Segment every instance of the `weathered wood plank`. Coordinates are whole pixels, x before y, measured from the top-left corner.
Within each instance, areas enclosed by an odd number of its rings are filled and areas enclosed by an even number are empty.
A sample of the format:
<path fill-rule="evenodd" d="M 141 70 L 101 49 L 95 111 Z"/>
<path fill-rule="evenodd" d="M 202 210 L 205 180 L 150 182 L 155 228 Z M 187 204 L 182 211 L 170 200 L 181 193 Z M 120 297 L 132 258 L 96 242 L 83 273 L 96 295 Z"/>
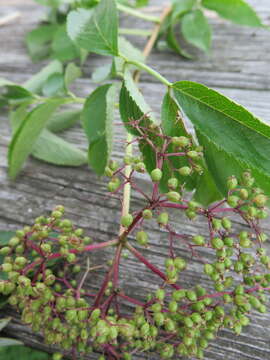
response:
<path fill-rule="evenodd" d="M 74 170 L 70 168 L 60 168 L 44 164 L 32 159 L 28 161 L 24 170 L 15 183 L 6 177 L 6 156 L 10 133 L 6 113 L 0 116 L 0 229 L 15 229 L 25 224 L 31 223 L 35 217 L 50 210 L 55 205 L 60 203 L 66 206 L 68 216 L 97 240 L 109 240 L 118 233 L 119 201 L 106 197 L 105 189 L 107 183 L 95 175 L 85 167 Z M 198 81 L 218 89 L 244 105 L 266 121 L 270 121 L 269 62 L 270 47 L 266 30 L 245 28 L 232 25 L 214 17 L 212 21 L 214 28 L 214 43 L 211 57 L 200 56 L 197 61 L 186 61 L 171 53 L 154 52 L 148 62 L 172 81 L 184 79 Z M 23 14 L 17 22 L 0 28 L 0 45 L 1 53 L 6 55 L 0 57 L 0 76 L 22 83 L 42 66 L 42 64 L 32 64 L 27 55 L 23 43 L 23 35 L 35 26 L 44 10 L 30 0 L 3 0 L 0 4 L 0 16 L 14 10 L 19 10 Z M 223 331 L 218 341 L 211 345 L 205 357 L 210 360 L 217 360 L 222 357 L 227 360 L 262 360 L 270 358 L 269 336 L 269 315 L 255 315 L 252 323 L 241 336 L 237 337 L 228 331 Z M 129 257 L 121 266 L 121 285 L 128 284 L 127 293 L 136 293 L 143 300 L 148 291 L 155 288 L 156 278 L 133 258 Z M 144 252 L 156 264 L 162 268 L 166 249 L 166 237 L 163 231 L 152 230 L 149 224 L 151 248 Z M 164 89 L 147 75 L 143 74 L 141 87 L 154 111 L 158 113 Z M 7 331 L 17 336 L 33 347 L 45 348 L 39 336 L 34 334 L 17 320 L 8 326 Z M 85 76 L 75 84 L 75 92 L 85 97 L 95 86 L 89 82 L 88 78 L 95 67 L 100 65 L 100 57 L 92 55 L 85 66 Z M 202 264 L 197 260 L 193 260 L 181 279 L 183 286 L 190 286 L 198 281 L 208 287 L 209 283 L 201 271 Z M 195 223 L 188 222 L 181 216 L 173 217 L 177 223 L 176 228 L 192 235 L 196 233 L 207 234 L 206 224 L 200 219 Z M 82 148 L 86 148 L 86 142 L 80 127 L 65 133 L 64 137 L 77 144 Z M 268 0 L 250 1 L 264 19 L 269 22 L 270 5 Z M 119 128 L 115 135 L 114 158 L 121 158 L 124 141 L 123 131 Z M 183 244 L 177 244 L 176 249 L 177 254 L 191 260 Z M 133 200 L 133 208 L 137 208 L 144 201 L 135 193 Z M 87 283 L 90 288 L 95 287 L 102 274 L 97 272 L 95 285 L 90 278 Z M 103 253 L 98 253 L 94 261 L 98 263 L 104 262 Z M 152 0 L 151 4 L 157 8 L 165 1 Z M 144 176 L 139 179 L 143 187 L 149 187 Z M 156 356 L 143 357 L 138 355 L 137 359 L 146 358 L 155 360 Z M 265 230 L 270 231 L 270 223 L 265 223 Z M 110 255 L 106 250 L 105 259 L 109 259 Z M 133 25 L 143 26 L 139 20 Z M 242 225 L 236 222 L 235 226 L 239 229 Z M 142 41 L 137 41 L 138 46 L 142 46 Z M 129 25 L 128 20 L 124 20 L 124 24 Z M 108 61 L 102 57 L 102 62 Z"/>

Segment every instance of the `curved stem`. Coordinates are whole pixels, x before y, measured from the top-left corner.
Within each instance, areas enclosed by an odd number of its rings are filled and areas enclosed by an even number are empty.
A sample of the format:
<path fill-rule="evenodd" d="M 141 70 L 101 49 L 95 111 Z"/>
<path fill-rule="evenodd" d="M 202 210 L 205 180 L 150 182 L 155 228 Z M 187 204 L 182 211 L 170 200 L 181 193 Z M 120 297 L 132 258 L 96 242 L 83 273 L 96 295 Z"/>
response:
<path fill-rule="evenodd" d="M 160 22 L 160 18 L 156 16 L 148 15 L 144 14 L 143 12 L 139 11 L 127 6 L 121 4 L 117 4 L 117 6 L 118 10 L 123 12 L 125 13 L 141 19 L 152 22 L 158 23 Z"/>

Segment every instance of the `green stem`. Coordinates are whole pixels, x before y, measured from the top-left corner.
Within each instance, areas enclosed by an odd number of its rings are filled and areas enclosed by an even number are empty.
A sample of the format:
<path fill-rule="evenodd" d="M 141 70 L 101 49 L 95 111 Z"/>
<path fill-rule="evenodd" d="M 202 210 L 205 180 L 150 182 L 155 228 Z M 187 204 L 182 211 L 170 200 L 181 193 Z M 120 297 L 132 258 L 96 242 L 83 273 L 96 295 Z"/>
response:
<path fill-rule="evenodd" d="M 134 65 L 140 69 L 145 71 L 165 85 L 170 88 L 171 88 L 173 84 L 170 82 L 164 77 L 159 73 L 147 65 L 143 63 L 136 61 L 125 59 L 128 64 L 130 64 Z"/>
<path fill-rule="evenodd" d="M 146 37 L 150 36 L 152 32 L 149 30 L 137 29 L 121 28 L 119 30 L 119 34 L 127 35 L 131 35 L 138 36 Z"/>
<path fill-rule="evenodd" d="M 123 12 L 141 19 L 152 22 L 158 23 L 160 22 L 160 18 L 155 16 L 149 15 L 147 15 L 139 11 L 121 4 L 117 4 L 118 11 L 119 10 Z"/>

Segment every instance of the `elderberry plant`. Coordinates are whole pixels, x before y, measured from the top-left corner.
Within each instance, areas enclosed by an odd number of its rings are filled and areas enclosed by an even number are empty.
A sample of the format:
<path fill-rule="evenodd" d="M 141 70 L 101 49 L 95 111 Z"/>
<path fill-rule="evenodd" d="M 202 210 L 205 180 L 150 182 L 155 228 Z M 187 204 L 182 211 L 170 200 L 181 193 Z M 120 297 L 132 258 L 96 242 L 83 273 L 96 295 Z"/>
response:
<path fill-rule="evenodd" d="M 205 208 L 193 200 L 187 200 L 183 192 L 184 184 L 200 167 L 202 149 L 189 137 L 173 137 L 166 135 L 166 130 L 151 123 L 145 115 L 142 119 L 129 121 L 129 126 L 139 134 L 135 140 L 141 142 L 143 138 L 155 154 L 155 167 L 150 174 L 152 189 L 146 192 L 137 185 L 134 175 L 146 171 L 146 165 L 141 158 L 130 156 L 125 158 L 123 166 L 111 161 L 105 170 L 110 179 L 107 189 L 116 196 L 127 185 L 135 192 L 139 192 L 145 201 L 141 210 L 125 212 L 121 218 L 121 231 L 118 237 L 104 242 L 96 242 L 84 234 L 83 230 L 75 227 L 70 220 L 64 218 L 64 208 L 58 205 L 50 215 L 37 218 L 33 226 L 27 226 L 16 232 L 7 245 L 0 249 L 0 254 L 5 256 L 1 269 L 7 274 L 7 279 L 0 282 L 0 292 L 8 297 L 9 304 L 17 308 L 24 323 L 29 324 L 34 332 L 42 332 L 46 343 L 58 345 L 65 355 L 71 353 L 74 359 L 94 351 L 103 353 L 99 359 L 132 359 L 133 355 L 145 352 L 157 352 L 162 359 L 178 358 L 182 356 L 204 359 L 204 351 L 222 328 L 232 329 L 238 336 L 250 321 L 252 311 L 266 312 L 267 294 L 270 290 L 270 259 L 263 245 L 267 239 L 260 226 L 260 220 L 267 217 L 266 203 L 267 198 L 261 189 L 257 188 L 249 170 L 245 171 L 239 180 L 233 176 L 227 180 L 227 197 Z M 156 292 L 150 293 L 145 301 L 127 295 L 121 286 L 119 268 L 124 248 L 159 278 Z M 149 246 L 146 224 L 151 219 L 167 233 L 168 253 L 162 270 L 142 254 L 142 249 Z M 176 231 L 168 213 L 169 209 L 176 213 L 183 212 L 189 220 L 193 221 L 198 217 L 203 217 L 210 229 L 207 238 L 200 235 L 192 236 Z M 112 246 L 114 255 L 107 266 L 106 274 L 97 291 L 85 290 L 84 283 L 87 275 L 100 266 L 95 263 L 95 251 Z M 199 284 L 183 288 L 179 279 L 194 257 L 200 258 L 202 269 L 213 286 L 206 289 Z M 168 179 L 167 184 L 169 191 L 164 194 L 158 189 L 163 175 L 162 167 L 165 162 L 171 167 L 173 173 L 177 171 L 182 181 L 173 176 Z M 77 282 L 73 275 L 80 272 L 79 255 L 87 253 L 90 259 L 85 273 Z M 190 252 L 190 261 L 177 256 L 174 244 L 180 241 Z M 242 219 L 247 225 L 246 230 L 239 232 L 232 227 L 232 216 Z M 201 258 L 200 249 L 207 249 L 214 257 L 213 263 Z M 184 166 L 174 170 L 174 159 L 185 162 Z M 134 307 L 129 314 L 122 308 L 126 302 Z M 57 258 L 59 267 L 51 268 L 51 262 Z M 62 359 L 62 353 L 55 353 L 53 359 Z M 158 139 L 158 144 L 154 144 L 150 138 Z M 126 172 L 127 165 L 130 169 L 128 176 Z M 132 234 L 136 240 L 129 240 Z"/>
<path fill-rule="evenodd" d="M 266 295 L 270 287 L 270 260 L 263 245 L 268 237 L 262 232 L 259 221 L 267 217 L 266 204 L 270 192 L 269 127 L 245 109 L 219 93 L 195 82 L 183 81 L 172 83 L 144 62 L 155 43 L 165 37 L 170 47 L 182 52 L 173 35 L 174 26 L 181 22 L 185 39 L 204 50 L 209 47 L 209 32 L 201 32 L 202 5 L 237 23 L 261 27 L 261 21 L 244 1 L 238 0 L 238 14 L 236 18 L 231 1 L 173 1 L 172 5 L 164 9 L 160 18 L 152 17 L 130 7 L 130 2 L 110 0 L 92 1 L 43 1 L 37 1 L 51 6 L 48 26 L 37 35 L 29 35 L 27 39 L 29 51 L 42 56 L 50 54 L 55 59 L 21 87 L 1 78 L 0 84 L 3 88 L 0 104 L 13 109 L 10 117 L 13 133 L 8 156 L 10 177 L 15 178 L 30 154 L 41 160 L 58 165 L 78 166 L 87 163 L 99 175 L 105 174 L 109 177 L 108 190 L 112 195 L 121 197 L 122 211 L 119 236 L 107 242 L 94 242 L 64 216 L 64 208 L 58 205 L 49 216 L 38 217 L 33 226 L 20 229 L 0 251 L 4 259 L 1 269 L 7 275 L 0 283 L 0 292 L 7 297 L 10 304 L 19 310 L 25 323 L 30 325 L 35 332 L 42 332 L 47 344 L 56 344 L 67 354 L 72 354 L 74 359 L 95 350 L 104 354 L 99 359 L 131 359 L 133 355 L 143 352 L 158 352 L 162 358 L 175 358 L 185 356 L 201 358 L 210 341 L 214 339 L 221 328 L 231 328 L 237 335 L 249 321 L 249 315 L 253 309 L 262 313 L 266 311 Z M 125 249 L 131 253 L 160 279 L 157 290 L 144 301 L 126 295 L 119 278 L 119 265 Z M 94 76 L 106 83 L 97 87 L 85 100 L 72 93 L 70 86 L 81 74 L 81 68 L 73 63 L 62 64 L 79 56 L 83 64 L 88 52 L 112 57 L 112 63 Z M 119 34 L 127 32 L 118 26 L 118 10 L 156 23 L 143 54 Z M 168 234 L 168 255 L 162 271 L 138 250 L 149 246 L 149 238 L 144 225 L 151 219 Z M 179 277 L 190 264 L 176 255 L 175 241 L 181 241 L 193 257 L 199 257 L 204 272 L 212 283 L 212 287 L 204 288 L 197 284 L 189 288 L 181 288 Z M 158 122 L 138 87 L 139 71 L 145 71 L 166 86 L 167 90 L 161 106 L 161 121 Z M 95 262 L 94 251 L 111 246 L 114 254 L 98 291 L 89 292 L 84 286 L 87 275 L 100 267 Z M 175 231 L 169 210 L 178 213 L 182 211 L 190 222 L 199 217 L 204 218 L 209 228 L 209 237 L 187 235 Z M 113 121 L 115 108 L 119 108 L 120 117 L 127 132 L 126 154 L 122 166 L 110 160 L 113 143 Z M 57 133 L 74 125 L 79 118 L 89 141 L 88 155 L 60 138 Z M 129 206 L 131 190 L 140 194 L 145 200 L 142 210 L 131 212 Z M 148 173 L 152 184 L 150 193 L 140 188 L 135 177 L 136 173 Z M 85 273 L 76 280 L 80 272 L 79 255 L 88 253 L 90 259 Z M 248 231 L 237 232 L 232 226 L 232 215 L 247 223 Z M 200 249 L 206 250 L 215 256 L 214 262 L 201 258 Z M 183 112 L 192 124 L 195 135 L 191 135 L 187 130 Z M 127 303 L 134 306 L 134 311 L 127 315 L 122 306 Z M 132 145 L 137 143 L 140 155 L 133 157 Z M 71 103 L 83 107 L 78 110 L 66 110 Z M 54 360 L 62 359 L 62 353 L 55 353 Z M 112 78 L 122 81 L 119 87 L 119 81 L 106 82 Z M 134 235 L 136 243 L 132 243 L 129 235 Z M 197 32 L 190 31 L 198 25 Z M 137 6 L 146 2 L 136 1 Z"/>

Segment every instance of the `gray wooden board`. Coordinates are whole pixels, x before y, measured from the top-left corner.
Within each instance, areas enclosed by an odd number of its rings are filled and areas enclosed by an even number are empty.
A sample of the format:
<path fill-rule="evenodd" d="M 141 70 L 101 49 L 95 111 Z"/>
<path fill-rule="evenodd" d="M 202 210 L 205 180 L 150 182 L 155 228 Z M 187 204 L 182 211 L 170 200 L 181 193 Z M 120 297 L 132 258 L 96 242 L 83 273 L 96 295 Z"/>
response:
<path fill-rule="evenodd" d="M 24 170 L 14 183 L 7 178 L 6 152 L 10 138 L 10 131 L 6 113 L 0 114 L 0 229 L 16 229 L 25 224 L 30 224 L 34 218 L 49 211 L 55 204 L 63 204 L 69 217 L 98 241 L 109 240 L 117 234 L 119 214 L 119 201 L 106 197 L 106 181 L 97 177 L 86 166 L 76 169 L 56 167 L 39 162 L 33 159 L 28 160 Z M 210 57 L 201 54 L 197 60 L 187 61 L 170 52 L 162 52 L 155 50 L 148 63 L 172 81 L 176 81 L 185 79 L 201 82 L 222 92 L 245 106 L 266 121 L 270 121 L 270 74 L 269 70 L 270 56 L 269 32 L 265 30 L 247 28 L 233 25 L 210 14 L 214 30 L 213 49 Z M 0 27 L 0 76 L 21 83 L 41 68 L 43 64 L 32 64 L 27 55 L 23 41 L 24 34 L 35 26 L 43 14 L 43 9 L 30 0 L 0 0 L 0 17 L 16 10 L 21 11 L 21 17 L 13 23 Z M 269 329 L 270 314 L 262 315 L 252 314 L 252 324 L 238 337 L 226 330 L 221 332 L 218 340 L 213 343 L 206 353 L 206 359 L 215 360 L 222 358 L 228 360 L 270 360 Z M 121 281 L 128 294 L 134 294 L 143 300 L 149 290 L 156 288 L 155 277 L 133 258 L 129 256 L 121 265 Z M 21 324 L 17 314 L 10 310 L 15 319 L 7 328 L 7 332 L 21 339 L 27 344 L 38 348 L 52 350 L 45 347 L 40 336 L 33 334 L 29 328 Z M 158 113 L 165 88 L 146 74 L 142 74 L 141 88 L 154 112 Z M 151 248 L 144 252 L 158 266 L 163 267 L 164 257 L 166 253 L 166 237 L 163 231 L 152 230 L 149 224 Z M 74 90 L 79 96 L 86 96 L 96 87 L 88 79 L 92 72 L 101 62 L 106 63 L 108 59 L 92 55 L 84 67 L 84 77 L 76 82 Z M 181 278 L 182 284 L 187 287 L 199 282 L 209 287 L 207 279 L 202 275 L 200 262 L 195 259 L 189 263 L 188 269 Z M 207 234 L 207 228 L 202 219 L 194 223 L 174 215 L 177 222 L 176 228 L 188 234 Z M 78 125 L 71 131 L 65 132 L 62 136 L 86 150 L 86 139 Z M 250 0 L 249 3 L 253 5 L 266 23 L 270 22 L 270 0 Z M 121 126 L 116 126 L 114 145 L 114 158 L 121 158 L 124 141 L 124 135 Z M 184 244 L 176 244 L 176 254 L 189 259 Z M 94 284 L 93 277 L 88 279 L 88 288 L 95 288 L 102 275 L 96 272 Z M 133 198 L 133 210 L 144 202 L 136 193 Z M 151 5 L 157 13 L 164 1 L 152 0 Z M 96 264 L 104 261 L 103 253 L 97 252 L 93 260 Z M 147 189 L 149 185 L 143 176 L 137 180 Z M 149 356 L 139 356 L 135 359 L 157 359 L 155 355 Z M 129 18 L 123 17 L 123 27 L 129 27 Z M 133 21 L 134 26 L 143 27 L 142 21 Z M 243 225 L 236 218 L 235 225 L 239 230 Z M 142 40 L 135 39 L 136 45 L 143 47 Z M 266 221 L 264 227 L 269 233 L 270 227 Z M 110 253 L 105 250 L 105 257 L 109 259 Z"/>

